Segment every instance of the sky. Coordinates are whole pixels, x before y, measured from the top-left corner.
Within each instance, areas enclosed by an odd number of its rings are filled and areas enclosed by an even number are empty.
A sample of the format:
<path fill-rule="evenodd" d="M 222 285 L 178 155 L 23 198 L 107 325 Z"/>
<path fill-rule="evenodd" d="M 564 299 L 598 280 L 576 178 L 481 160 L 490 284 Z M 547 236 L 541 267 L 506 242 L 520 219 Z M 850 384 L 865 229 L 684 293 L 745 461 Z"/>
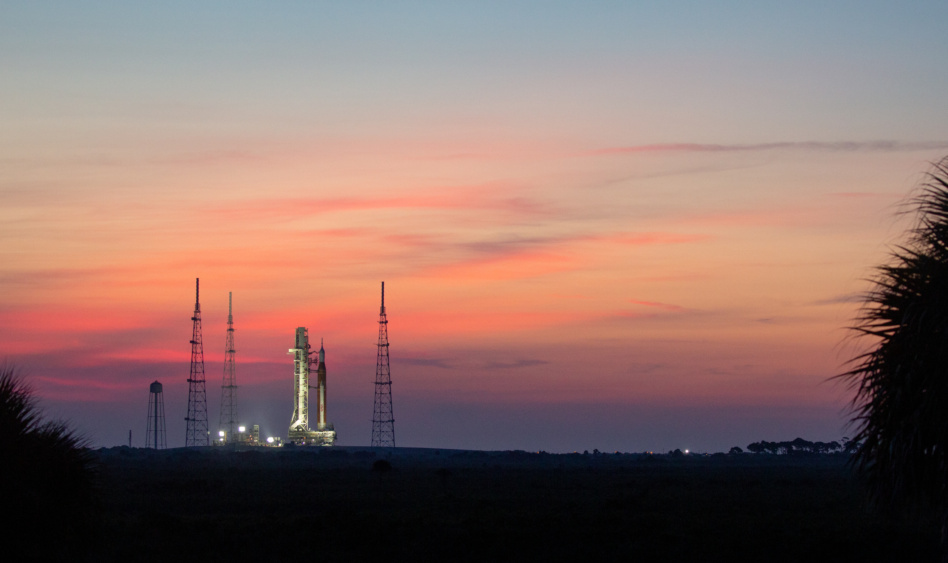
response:
<path fill-rule="evenodd" d="M 847 435 L 849 389 L 832 379 L 865 346 L 847 331 L 877 265 L 884 263 L 910 223 L 903 203 L 933 163 L 948 154 L 947 74 L 938 72 L 948 48 L 948 4 L 941 2 L 372 2 L 0 2 L 0 357 L 23 370 L 49 416 L 64 418 L 95 446 L 144 445 L 149 382 L 163 382 L 169 447 L 184 446 L 195 278 L 200 278 L 209 421 L 218 428 L 228 293 L 233 291 L 239 418 L 265 435 L 285 436 L 292 412 L 294 331 L 300 325 L 326 344 L 329 417 L 343 446 L 370 444 L 381 280 L 386 282 L 396 443 L 400 446 L 544 451 L 722 451 L 758 440 L 837 440 Z"/>

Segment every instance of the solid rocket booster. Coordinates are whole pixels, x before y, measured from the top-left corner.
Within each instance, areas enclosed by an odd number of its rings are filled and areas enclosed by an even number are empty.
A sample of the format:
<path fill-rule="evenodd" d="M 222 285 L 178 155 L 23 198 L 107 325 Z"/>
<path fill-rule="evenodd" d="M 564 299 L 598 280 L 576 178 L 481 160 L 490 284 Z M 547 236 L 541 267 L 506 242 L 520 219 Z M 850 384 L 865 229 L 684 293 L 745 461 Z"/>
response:
<path fill-rule="evenodd" d="M 326 430 L 327 425 L 326 420 L 326 376 L 325 353 L 321 339 L 321 346 L 318 355 L 317 378 L 317 430 Z"/>

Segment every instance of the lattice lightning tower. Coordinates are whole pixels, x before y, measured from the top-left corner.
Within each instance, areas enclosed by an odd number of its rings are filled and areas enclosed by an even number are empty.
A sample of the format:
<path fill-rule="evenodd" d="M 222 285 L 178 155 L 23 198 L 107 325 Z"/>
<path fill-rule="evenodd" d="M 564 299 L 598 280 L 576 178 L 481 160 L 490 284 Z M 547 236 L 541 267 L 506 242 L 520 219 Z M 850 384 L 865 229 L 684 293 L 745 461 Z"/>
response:
<path fill-rule="evenodd" d="M 394 421 L 392 403 L 387 320 L 384 302 L 384 280 L 381 286 L 381 304 L 379 322 L 379 339 L 378 343 L 373 422 L 371 447 L 395 447 Z"/>
<path fill-rule="evenodd" d="M 193 325 L 193 332 L 191 342 L 191 366 L 188 380 L 189 389 L 187 422 L 186 447 L 209 445 L 208 417 L 206 395 L 206 386 L 204 364 L 199 297 L 199 279 L 196 279 L 196 299 L 194 312 L 192 317 Z"/>
<path fill-rule="evenodd" d="M 226 431 L 227 442 L 234 441 L 237 437 L 236 433 L 238 416 L 237 407 L 237 389 L 235 355 L 234 334 L 232 308 L 232 292 L 229 292 L 228 325 L 226 336 L 221 402 L 220 419 L 220 430 Z"/>

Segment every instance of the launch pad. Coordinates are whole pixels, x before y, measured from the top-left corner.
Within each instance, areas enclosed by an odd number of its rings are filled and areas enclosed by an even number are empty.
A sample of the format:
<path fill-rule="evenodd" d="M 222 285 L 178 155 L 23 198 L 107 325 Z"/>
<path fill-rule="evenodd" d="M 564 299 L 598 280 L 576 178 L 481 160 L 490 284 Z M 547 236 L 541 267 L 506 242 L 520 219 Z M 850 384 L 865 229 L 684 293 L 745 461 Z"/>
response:
<path fill-rule="evenodd" d="M 326 422 L 326 377 L 325 352 L 322 343 L 316 359 L 311 349 L 308 338 L 308 330 L 304 327 L 297 327 L 295 338 L 295 347 L 290 349 L 288 353 L 294 355 L 294 408 L 288 433 L 287 442 L 299 445 L 331 446 L 335 443 L 336 433 L 332 424 Z M 316 429 L 309 429 L 309 388 L 317 389 L 317 404 Z M 310 386 L 311 366 L 316 365 L 316 385 Z"/>

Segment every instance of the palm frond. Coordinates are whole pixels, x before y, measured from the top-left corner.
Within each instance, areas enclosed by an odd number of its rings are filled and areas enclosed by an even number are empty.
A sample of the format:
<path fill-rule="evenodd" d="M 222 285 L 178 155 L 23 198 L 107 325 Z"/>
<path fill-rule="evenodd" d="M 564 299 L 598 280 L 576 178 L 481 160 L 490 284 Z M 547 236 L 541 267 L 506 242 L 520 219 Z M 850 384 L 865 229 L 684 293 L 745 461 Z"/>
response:
<path fill-rule="evenodd" d="M 907 242 L 893 250 L 890 263 L 879 267 L 870 292 L 851 329 L 858 337 L 872 339 L 870 350 L 851 359 L 850 369 L 838 376 L 848 382 L 855 391 L 852 407 L 852 419 L 860 445 L 853 456 L 853 464 L 865 476 L 872 500 L 881 505 L 906 509 L 918 513 L 934 511 L 948 531 L 948 162 L 947 158 L 934 165 L 925 183 L 909 202 L 916 215 L 915 224 L 908 233 Z"/>

